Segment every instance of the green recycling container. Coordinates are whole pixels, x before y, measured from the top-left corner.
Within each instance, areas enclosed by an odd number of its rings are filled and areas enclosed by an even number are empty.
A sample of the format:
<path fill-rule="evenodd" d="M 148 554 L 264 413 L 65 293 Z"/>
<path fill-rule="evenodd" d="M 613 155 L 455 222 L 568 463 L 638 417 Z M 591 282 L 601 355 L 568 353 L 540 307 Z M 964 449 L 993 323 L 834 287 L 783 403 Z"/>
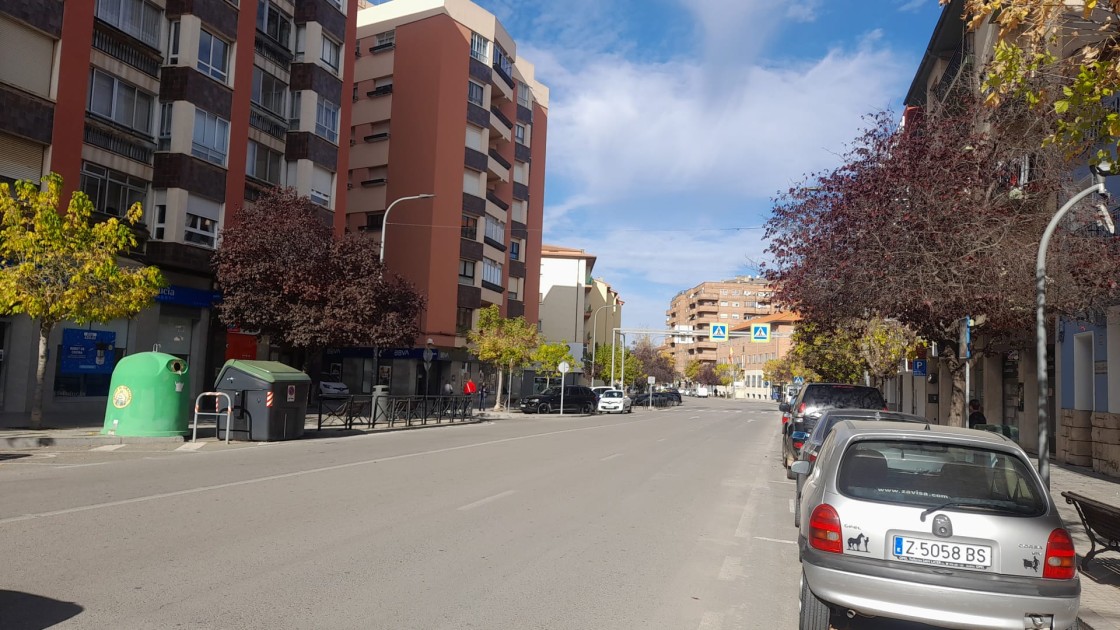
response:
<path fill-rule="evenodd" d="M 188 367 L 186 361 L 175 356 L 157 352 L 142 352 L 121 358 L 112 374 L 104 424 L 101 434 L 122 436 L 163 437 L 186 435 L 189 431 L 190 388 L 187 377 Z"/>

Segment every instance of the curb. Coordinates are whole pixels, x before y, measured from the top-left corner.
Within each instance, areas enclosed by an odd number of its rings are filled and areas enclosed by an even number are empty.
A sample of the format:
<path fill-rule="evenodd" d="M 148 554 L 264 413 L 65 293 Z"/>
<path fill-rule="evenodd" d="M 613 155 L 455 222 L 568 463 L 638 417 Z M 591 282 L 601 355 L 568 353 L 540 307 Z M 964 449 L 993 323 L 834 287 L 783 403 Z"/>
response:
<path fill-rule="evenodd" d="M 75 447 L 123 444 L 168 443 L 182 443 L 186 440 L 184 436 L 159 437 L 133 437 L 101 435 L 70 436 L 26 435 L 0 438 L 0 448 L 23 450 L 56 446 L 66 446 Z"/>

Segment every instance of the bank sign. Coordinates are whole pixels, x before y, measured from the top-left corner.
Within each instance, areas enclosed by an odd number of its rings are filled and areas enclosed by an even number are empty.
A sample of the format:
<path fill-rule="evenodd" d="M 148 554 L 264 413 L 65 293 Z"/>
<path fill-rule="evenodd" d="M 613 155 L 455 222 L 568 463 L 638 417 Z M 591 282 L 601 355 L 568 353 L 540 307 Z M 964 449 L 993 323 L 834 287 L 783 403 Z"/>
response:
<path fill-rule="evenodd" d="M 115 359 L 115 332 L 78 329 L 62 329 L 62 352 L 60 358 L 60 370 L 62 374 L 72 375 L 77 374 L 99 374 L 110 375 L 113 371 Z"/>

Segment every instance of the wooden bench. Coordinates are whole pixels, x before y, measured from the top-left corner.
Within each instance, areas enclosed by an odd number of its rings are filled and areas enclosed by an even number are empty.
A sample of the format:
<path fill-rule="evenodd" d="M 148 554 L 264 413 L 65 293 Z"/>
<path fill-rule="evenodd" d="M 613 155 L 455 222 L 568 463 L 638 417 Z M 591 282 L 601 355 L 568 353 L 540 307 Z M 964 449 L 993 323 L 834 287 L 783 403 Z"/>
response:
<path fill-rule="evenodd" d="M 1061 493 L 1068 503 L 1073 504 L 1079 515 L 1087 535 L 1091 543 L 1090 551 L 1084 555 L 1083 566 L 1087 566 L 1094 556 L 1102 552 L 1109 551 L 1120 553 L 1120 507 L 1112 506 L 1076 493 L 1067 491 Z"/>

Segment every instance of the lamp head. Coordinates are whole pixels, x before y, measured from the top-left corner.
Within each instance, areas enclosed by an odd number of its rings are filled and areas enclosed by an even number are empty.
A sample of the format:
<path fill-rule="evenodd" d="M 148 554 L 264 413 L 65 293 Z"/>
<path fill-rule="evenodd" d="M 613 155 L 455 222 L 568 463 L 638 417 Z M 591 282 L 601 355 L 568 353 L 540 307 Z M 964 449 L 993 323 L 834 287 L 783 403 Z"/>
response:
<path fill-rule="evenodd" d="M 1097 210 L 1097 224 L 1102 227 L 1103 227 L 1111 234 L 1115 234 L 1115 225 L 1110 212 L 1107 207 L 1103 202 L 1099 202 L 1096 206 Z"/>

